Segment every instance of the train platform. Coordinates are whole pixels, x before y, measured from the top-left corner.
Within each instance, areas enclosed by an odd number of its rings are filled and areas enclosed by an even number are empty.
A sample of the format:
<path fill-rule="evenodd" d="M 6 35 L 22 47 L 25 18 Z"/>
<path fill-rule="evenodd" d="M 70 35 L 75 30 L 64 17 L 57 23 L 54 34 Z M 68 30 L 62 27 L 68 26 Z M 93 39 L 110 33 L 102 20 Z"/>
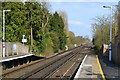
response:
<path fill-rule="evenodd" d="M 0 63 L 3 63 L 4 62 L 13 60 L 23 58 L 28 57 L 33 55 L 35 54 L 26 54 L 24 55 L 18 55 L 14 56 L 4 57 L 0 59 Z"/>
<path fill-rule="evenodd" d="M 101 66 L 103 70 L 104 75 L 106 79 L 107 80 L 120 80 L 120 66 L 116 65 L 112 62 L 110 62 L 107 56 L 100 56 L 97 58 L 99 58 Z"/>
<path fill-rule="evenodd" d="M 100 64 L 99 59 L 97 55 L 86 55 L 83 60 L 74 78 L 74 80 L 79 80 L 83 79 L 81 80 L 88 79 L 93 79 L 93 78 L 98 80 L 102 80 L 100 79 L 105 80 L 105 76 L 104 75 Z"/>

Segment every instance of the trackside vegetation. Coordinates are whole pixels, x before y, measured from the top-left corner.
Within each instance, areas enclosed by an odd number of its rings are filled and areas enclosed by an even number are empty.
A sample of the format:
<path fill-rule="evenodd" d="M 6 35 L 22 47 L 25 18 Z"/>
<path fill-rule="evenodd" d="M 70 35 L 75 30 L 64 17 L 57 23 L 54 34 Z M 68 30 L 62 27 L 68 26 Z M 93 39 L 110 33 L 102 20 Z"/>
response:
<path fill-rule="evenodd" d="M 2 11 L 5 10 L 12 10 L 10 11 L 5 13 L 5 27 L 6 31 L 5 38 L 6 42 L 21 42 L 22 40 L 22 35 L 25 35 L 27 39 L 27 43 L 24 44 L 31 46 L 29 47 L 32 47 L 32 52 L 37 55 L 48 55 L 52 53 L 54 53 L 65 50 L 67 48 L 65 47 L 66 45 L 70 48 L 72 48 L 74 44 L 78 44 L 78 45 L 82 43 L 82 42 L 86 40 L 82 37 L 75 37 L 74 33 L 67 31 L 69 30 L 64 30 L 68 28 L 64 28 L 69 26 L 67 25 L 65 25 L 65 19 L 63 19 L 67 16 L 64 17 L 58 12 L 57 11 L 53 13 L 50 12 L 50 6 L 49 2 L 36 2 L 38 1 L 30 2 L 24 2 L 20 1 L 22 2 L 2 2 Z M 31 30 L 32 32 L 32 37 L 31 34 Z M 31 40 L 32 38 L 32 42 L 31 44 Z M 73 39 L 74 38 L 76 39 Z"/>

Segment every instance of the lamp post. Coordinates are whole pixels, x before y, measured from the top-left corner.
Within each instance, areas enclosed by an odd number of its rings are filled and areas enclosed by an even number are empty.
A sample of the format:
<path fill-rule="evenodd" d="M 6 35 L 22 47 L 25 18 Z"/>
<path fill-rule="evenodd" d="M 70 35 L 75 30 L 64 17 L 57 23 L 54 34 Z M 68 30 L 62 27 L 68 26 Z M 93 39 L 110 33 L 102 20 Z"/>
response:
<path fill-rule="evenodd" d="M 110 13 L 111 16 L 110 19 L 110 43 L 109 56 L 109 61 L 111 61 L 112 57 L 112 6 L 103 6 L 103 8 L 110 8 L 111 15 Z"/>
<path fill-rule="evenodd" d="M 2 52 L 3 53 L 2 57 L 5 57 L 5 12 L 10 11 L 12 10 L 3 10 L 3 39 Z"/>

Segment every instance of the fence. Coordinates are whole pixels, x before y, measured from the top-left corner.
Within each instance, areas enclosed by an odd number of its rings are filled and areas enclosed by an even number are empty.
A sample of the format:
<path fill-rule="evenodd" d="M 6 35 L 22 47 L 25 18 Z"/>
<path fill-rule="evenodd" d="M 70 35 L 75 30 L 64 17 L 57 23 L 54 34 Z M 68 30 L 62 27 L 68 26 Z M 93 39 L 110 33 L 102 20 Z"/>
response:
<path fill-rule="evenodd" d="M 113 51 L 112 58 L 113 60 L 116 64 L 120 65 L 120 48 L 118 44 L 118 36 L 116 36 L 115 39 L 115 43 L 113 45 Z"/>
<path fill-rule="evenodd" d="M 5 45 L 5 49 L 6 47 L 5 51 L 5 55 L 6 57 L 9 56 L 20 55 L 29 54 L 30 52 L 29 46 L 25 45 L 21 44 L 23 43 L 15 42 L 6 42 Z M 2 43 L 0 43 L 0 55 L 2 58 Z"/>

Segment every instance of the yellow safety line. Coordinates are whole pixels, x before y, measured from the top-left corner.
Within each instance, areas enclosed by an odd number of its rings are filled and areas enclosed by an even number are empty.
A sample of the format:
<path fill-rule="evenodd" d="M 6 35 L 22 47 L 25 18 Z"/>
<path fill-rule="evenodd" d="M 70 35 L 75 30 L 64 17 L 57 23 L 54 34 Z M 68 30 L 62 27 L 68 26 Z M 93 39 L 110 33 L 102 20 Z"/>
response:
<path fill-rule="evenodd" d="M 102 76 L 103 80 L 106 80 L 104 75 L 103 72 L 102 68 L 100 64 L 100 62 L 98 58 L 98 55 L 96 55 L 97 61 L 100 71 L 100 72 Z"/>

